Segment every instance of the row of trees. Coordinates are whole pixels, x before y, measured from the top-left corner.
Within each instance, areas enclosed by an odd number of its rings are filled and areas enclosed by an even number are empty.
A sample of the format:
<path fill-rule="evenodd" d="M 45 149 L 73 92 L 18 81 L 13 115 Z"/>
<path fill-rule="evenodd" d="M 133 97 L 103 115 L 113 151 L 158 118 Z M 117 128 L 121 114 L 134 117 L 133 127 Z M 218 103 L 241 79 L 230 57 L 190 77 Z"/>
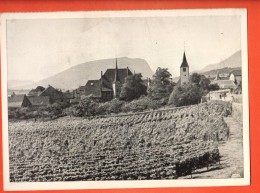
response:
<path fill-rule="evenodd" d="M 138 98 L 143 95 L 147 95 L 153 100 L 159 100 L 163 101 L 163 103 L 167 104 L 171 104 L 175 106 L 180 106 L 194 104 L 199 102 L 202 96 L 207 94 L 210 91 L 219 89 L 218 85 L 214 84 L 211 84 L 209 79 L 204 76 L 197 73 L 193 73 L 190 77 L 189 83 L 182 85 L 177 84 L 173 82 L 171 76 L 172 76 L 166 68 L 158 68 L 155 73 L 151 81 L 148 90 L 143 83 L 141 74 L 135 74 L 127 77 L 124 85 L 123 86 L 120 96 L 120 100 L 131 101 Z"/>
<path fill-rule="evenodd" d="M 124 112 L 131 112 L 142 111 L 148 109 L 154 109 L 159 108 L 165 105 L 180 106 L 190 105 L 195 104 L 200 102 L 202 96 L 206 94 L 210 91 L 219 89 L 218 85 L 214 84 L 210 84 L 210 80 L 203 75 L 195 73 L 191 75 L 189 83 L 183 85 L 177 84 L 173 82 L 171 76 L 172 76 L 166 68 L 158 68 L 153 76 L 153 77 L 148 88 L 147 88 L 142 79 L 142 74 L 134 74 L 127 77 L 126 80 L 121 89 L 120 98 L 118 99 L 114 99 L 105 103 L 101 103 L 94 101 L 89 97 L 85 97 L 78 105 L 71 107 L 69 111 L 72 115 L 77 116 L 89 116 L 106 114 Z"/>

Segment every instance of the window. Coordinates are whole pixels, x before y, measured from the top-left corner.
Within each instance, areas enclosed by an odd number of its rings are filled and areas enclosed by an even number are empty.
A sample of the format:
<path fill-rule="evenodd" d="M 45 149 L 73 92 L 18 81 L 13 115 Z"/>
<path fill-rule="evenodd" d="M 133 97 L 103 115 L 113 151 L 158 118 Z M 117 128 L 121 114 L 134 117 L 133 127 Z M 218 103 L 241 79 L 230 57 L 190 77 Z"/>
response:
<path fill-rule="evenodd" d="M 186 68 L 183 68 L 183 72 L 186 72 Z"/>

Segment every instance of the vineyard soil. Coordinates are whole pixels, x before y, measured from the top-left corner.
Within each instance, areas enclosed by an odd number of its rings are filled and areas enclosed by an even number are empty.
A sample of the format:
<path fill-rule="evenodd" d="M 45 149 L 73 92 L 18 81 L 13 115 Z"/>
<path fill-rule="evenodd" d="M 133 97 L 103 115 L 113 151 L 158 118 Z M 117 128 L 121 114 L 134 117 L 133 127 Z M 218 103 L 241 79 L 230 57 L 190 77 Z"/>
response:
<path fill-rule="evenodd" d="M 17 182 L 30 181 L 28 182 L 65 181 L 135 180 L 177 179 L 189 175 L 195 176 L 200 170 L 211 170 L 219 167 L 226 168 L 235 166 L 230 164 L 230 160 L 227 155 L 234 153 L 233 149 L 238 149 L 233 140 L 235 132 L 235 139 L 238 133 L 234 131 L 234 124 L 230 122 L 231 107 L 230 103 L 222 103 L 213 102 L 179 108 L 146 112 L 142 114 L 134 114 L 123 116 L 89 119 L 66 117 L 44 122 L 40 121 L 18 121 L 9 123 L 9 156 L 10 182 Z M 226 171 L 225 175 L 231 177 L 232 172 Z M 235 160 L 240 167 L 244 166 Z M 216 176 L 209 176 L 209 178 L 216 178 Z M 231 126 L 231 136 L 229 137 L 230 130 Z"/>
<path fill-rule="evenodd" d="M 219 151 L 221 156 L 220 160 L 220 165 L 216 166 L 214 166 L 208 170 L 202 169 L 198 170 L 193 173 L 192 178 L 218 178 L 218 179 L 222 178 L 239 177 L 243 177 L 243 138 L 242 127 L 234 118 L 230 116 L 225 118 L 225 122 L 226 122 L 230 129 L 230 135 L 229 140 L 224 143 L 219 145 Z M 192 176 L 188 175 L 180 178 L 186 179 L 191 177 Z"/>

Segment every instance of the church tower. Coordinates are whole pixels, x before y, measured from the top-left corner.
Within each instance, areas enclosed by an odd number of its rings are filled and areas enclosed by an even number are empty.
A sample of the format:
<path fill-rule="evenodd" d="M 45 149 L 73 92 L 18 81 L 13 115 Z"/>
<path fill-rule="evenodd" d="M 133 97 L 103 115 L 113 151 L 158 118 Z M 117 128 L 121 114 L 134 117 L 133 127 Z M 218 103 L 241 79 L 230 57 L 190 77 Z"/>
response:
<path fill-rule="evenodd" d="M 180 80 L 182 86 L 184 83 L 188 83 L 189 81 L 189 66 L 186 58 L 185 51 L 184 52 L 183 59 L 182 63 L 180 67 Z"/>
<path fill-rule="evenodd" d="M 117 61 L 117 57 L 116 60 L 116 64 L 115 73 L 115 77 L 114 81 L 112 85 L 113 86 L 113 90 L 114 98 L 119 98 L 119 97 L 121 90 L 121 84 L 119 79 L 118 70 Z"/>

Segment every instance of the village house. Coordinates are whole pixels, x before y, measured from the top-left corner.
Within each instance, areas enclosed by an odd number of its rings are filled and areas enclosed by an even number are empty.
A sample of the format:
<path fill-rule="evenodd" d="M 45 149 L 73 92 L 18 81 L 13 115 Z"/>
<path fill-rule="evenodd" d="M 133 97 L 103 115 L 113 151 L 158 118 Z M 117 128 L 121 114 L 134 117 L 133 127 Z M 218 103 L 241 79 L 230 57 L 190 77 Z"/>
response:
<path fill-rule="evenodd" d="M 216 78 L 210 83 L 212 84 L 216 84 L 218 85 L 220 89 L 228 89 L 232 90 L 236 89 L 237 86 L 236 85 L 234 82 L 235 81 L 230 80 L 228 76 L 226 77 L 220 77 L 219 73 L 217 73 Z"/>
<path fill-rule="evenodd" d="M 230 71 L 229 80 L 231 80 L 237 85 L 239 85 L 242 81 L 242 73 L 240 69 L 239 70 L 235 70 L 231 72 Z"/>

